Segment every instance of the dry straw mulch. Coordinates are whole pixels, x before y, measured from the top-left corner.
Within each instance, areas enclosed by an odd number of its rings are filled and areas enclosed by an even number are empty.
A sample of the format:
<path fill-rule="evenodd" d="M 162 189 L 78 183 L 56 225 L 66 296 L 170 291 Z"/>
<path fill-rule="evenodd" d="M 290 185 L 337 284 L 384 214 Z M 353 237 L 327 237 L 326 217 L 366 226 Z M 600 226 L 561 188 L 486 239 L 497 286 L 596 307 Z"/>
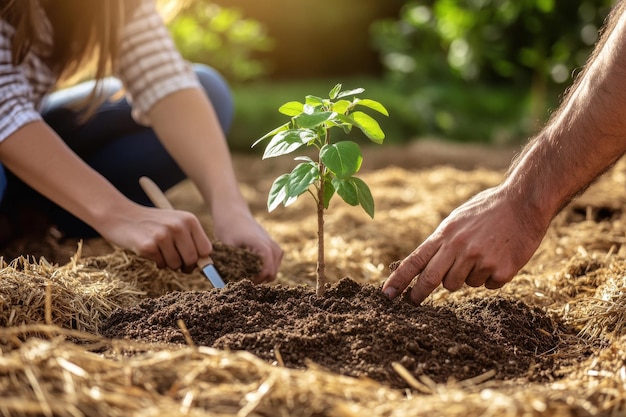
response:
<path fill-rule="evenodd" d="M 626 414 L 626 262 L 624 198 L 626 191 L 626 164 L 620 163 L 555 220 L 535 257 L 501 293 L 518 297 L 579 330 L 581 336 L 562 354 L 575 355 L 580 348 L 582 358 L 559 372 L 563 377 L 539 384 L 516 381 L 492 381 L 489 373 L 470 380 L 435 384 L 426 377 L 414 378 L 399 366 L 395 369 L 414 388 L 409 391 L 397 391 L 367 379 L 355 379 L 333 374 L 311 363 L 307 370 L 292 370 L 260 360 L 249 353 L 222 351 L 200 346 L 149 345 L 125 340 L 108 340 L 97 336 L 100 323 L 118 306 L 131 306 L 143 298 L 176 290 L 207 289 L 206 281 L 199 274 L 188 275 L 156 269 L 152 264 L 120 250 L 84 257 L 80 245 L 69 262 L 58 264 L 39 258 L 20 257 L 0 266 L 0 415 L 7 416 L 258 416 L 464 416 L 618 416 Z M 463 172 L 446 166 L 414 172 L 392 166 L 362 175 L 377 198 L 377 219 L 371 222 L 354 210 L 336 203 L 327 217 L 329 275 L 337 280 L 346 275 L 365 283 L 380 282 L 388 272 L 387 265 L 412 250 L 450 210 L 476 192 L 499 182 L 501 171 L 477 169 Z M 313 214 L 306 203 L 296 203 L 292 209 L 266 214 L 263 201 L 272 178 L 251 172 L 249 181 L 244 178 L 243 189 L 256 215 L 284 247 L 286 255 L 279 281 L 290 284 L 311 283 L 315 253 Z M 171 194 L 176 204 L 198 212 L 204 222 L 211 223 L 199 207 L 197 197 L 184 186 Z M 478 294 L 490 296 L 496 293 L 478 289 L 464 289 L 452 295 L 438 289 L 429 302 L 442 303 Z"/>

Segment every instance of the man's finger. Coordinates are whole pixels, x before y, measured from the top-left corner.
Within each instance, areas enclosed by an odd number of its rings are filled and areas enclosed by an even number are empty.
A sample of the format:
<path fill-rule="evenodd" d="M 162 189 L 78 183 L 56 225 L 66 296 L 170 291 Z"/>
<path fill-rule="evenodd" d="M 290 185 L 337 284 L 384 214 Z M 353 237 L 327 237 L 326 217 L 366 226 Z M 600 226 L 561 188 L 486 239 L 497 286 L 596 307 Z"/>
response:
<path fill-rule="evenodd" d="M 383 293 L 387 295 L 388 298 L 393 299 L 402 293 L 416 276 L 421 273 L 436 252 L 436 247 L 425 242 L 421 245 L 402 261 L 398 267 L 388 278 L 383 285 L 382 289 Z"/>
<path fill-rule="evenodd" d="M 414 304 L 419 304 L 425 300 L 441 283 L 443 279 L 453 266 L 455 259 L 454 254 L 445 253 L 440 249 L 432 258 L 418 277 L 411 291 L 411 299 Z"/>
<path fill-rule="evenodd" d="M 462 258 L 457 258 L 450 269 L 444 276 L 442 280 L 442 284 L 447 290 L 452 291 L 456 291 L 460 289 L 463 285 L 470 274 L 474 267 L 472 259 Z"/>
<path fill-rule="evenodd" d="M 481 270 L 475 267 L 469 275 L 466 281 L 467 285 L 474 287 L 479 287 L 485 284 L 488 279 L 490 275 L 490 271 Z"/>
<path fill-rule="evenodd" d="M 506 281 L 503 282 L 497 281 L 491 278 L 488 278 L 485 282 L 484 286 L 488 289 L 498 289 L 503 287 L 506 283 Z"/>

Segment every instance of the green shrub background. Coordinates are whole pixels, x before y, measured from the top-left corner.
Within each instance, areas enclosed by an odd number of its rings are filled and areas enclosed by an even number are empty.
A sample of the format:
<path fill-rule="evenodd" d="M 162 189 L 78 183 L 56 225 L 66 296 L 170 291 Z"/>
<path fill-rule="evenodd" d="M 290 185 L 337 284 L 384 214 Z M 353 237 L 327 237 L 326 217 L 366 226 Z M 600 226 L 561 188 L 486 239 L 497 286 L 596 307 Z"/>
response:
<path fill-rule="evenodd" d="M 236 120 L 229 137 L 232 149 L 250 152 L 250 143 L 281 121 L 277 109 L 283 102 L 299 99 L 308 94 L 320 95 L 336 84 L 364 87 L 368 96 L 382 103 L 389 109 L 390 119 L 381 122 L 390 142 L 405 142 L 426 136 L 450 140 L 505 145 L 520 143 L 533 134 L 545 121 L 576 73 L 584 65 L 613 0 L 429 0 L 407 1 L 354 0 L 306 2 L 298 0 L 226 0 L 213 2 L 196 0 L 169 25 L 173 36 L 187 59 L 212 65 L 228 78 L 236 96 Z"/>

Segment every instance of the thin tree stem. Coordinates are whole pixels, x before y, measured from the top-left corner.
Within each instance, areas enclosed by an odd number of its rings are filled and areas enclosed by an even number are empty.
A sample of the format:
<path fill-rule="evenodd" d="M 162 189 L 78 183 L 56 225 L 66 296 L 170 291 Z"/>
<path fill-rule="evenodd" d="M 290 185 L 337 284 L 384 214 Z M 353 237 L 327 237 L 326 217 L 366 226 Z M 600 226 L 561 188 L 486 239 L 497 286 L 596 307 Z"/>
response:
<path fill-rule="evenodd" d="M 325 174 L 326 168 L 321 159 L 318 160 L 319 176 L 319 182 L 317 204 L 318 228 L 318 251 L 317 274 L 317 285 L 316 292 L 317 296 L 322 296 L 325 291 L 326 282 L 325 263 L 325 251 L 324 228 L 324 212 L 325 208 L 324 204 L 325 200 Z M 323 144 L 327 144 L 330 143 L 329 129 L 325 128 Z"/>
<path fill-rule="evenodd" d="M 326 278 L 325 271 L 325 262 L 324 227 L 324 177 L 321 175 L 320 181 L 318 189 L 317 208 L 318 232 L 318 249 L 317 274 L 316 292 L 317 296 L 322 296 L 325 291 Z M 323 164 L 320 162 L 319 166 L 320 168 L 320 173 L 322 173 L 324 168 Z"/>

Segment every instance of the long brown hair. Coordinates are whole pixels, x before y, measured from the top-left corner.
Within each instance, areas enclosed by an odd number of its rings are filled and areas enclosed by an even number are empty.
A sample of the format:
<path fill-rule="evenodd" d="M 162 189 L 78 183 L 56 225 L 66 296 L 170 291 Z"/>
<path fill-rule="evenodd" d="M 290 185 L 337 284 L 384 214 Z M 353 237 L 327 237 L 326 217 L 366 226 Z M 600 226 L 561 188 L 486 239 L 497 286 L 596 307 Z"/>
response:
<path fill-rule="evenodd" d="M 15 31 L 11 44 L 12 63 L 17 66 L 24 61 L 28 53 L 32 50 L 44 58 L 49 67 L 58 77 L 58 85 L 62 86 L 86 78 L 94 78 L 96 82 L 90 95 L 82 102 L 76 105 L 84 109 L 81 119 L 82 123 L 93 115 L 97 107 L 105 98 L 100 95 L 101 80 L 111 73 L 117 62 L 121 40 L 121 33 L 127 18 L 131 16 L 138 4 L 138 0 L 41 0 L 1 0 L 0 17 L 12 25 Z M 52 50 L 45 51 L 42 42 L 45 38 L 48 30 L 52 31 Z M 51 27 L 47 28 L 42 12 L 47 16 Z"/>
<path fill-rule="evenodd" d="M 53 36 L 53 47 L 47 58 L 48 66 L 62 79 L 67 79 L 83 69 L 89 62 L 94 62 L 93 76 L 97 79 L 101 79 L 110 73 L 116 62 L 119 52 L 121 31 L 126 21 L 132 14 L 138 4 L 138 0 L 43 0 L 41 5 L 50 22 Z M 40 10 L 39 0 L 1 0 L 0 16 L 15 28 L 15 34 L 12 40 L 12 52 L 13 64 L 18 65 L 23 62 L 26 56 L 45 35 L 45 27 L 39 15 Z"/>
<path fill-rule="evenodd" d="M 100 80 L 111 74 L 116 65 L 120 49 L 122 30 L 142 0 L 0 0 L 0 17 L 8 22 L 15 30 L 11 45 L 13 65 L 20 65 L 31 50 L 43 56 L 51 69 L 58 76 L 60 85 L 70 84 L 83 78 L 94 78 L 96 82 L 94 89 L 84 105 L 88 105 L 86 117 L 90 115 L 100 102 L 99 96 Z M 190 0 L 156 0 L 157 5 L 166 19 L 170 18 Z M 43 10 L 51 25 L 53 46 L 52 51 L 41 51 L 41 40 L 45 39 L 47 28 L 40 14 Z"/>

